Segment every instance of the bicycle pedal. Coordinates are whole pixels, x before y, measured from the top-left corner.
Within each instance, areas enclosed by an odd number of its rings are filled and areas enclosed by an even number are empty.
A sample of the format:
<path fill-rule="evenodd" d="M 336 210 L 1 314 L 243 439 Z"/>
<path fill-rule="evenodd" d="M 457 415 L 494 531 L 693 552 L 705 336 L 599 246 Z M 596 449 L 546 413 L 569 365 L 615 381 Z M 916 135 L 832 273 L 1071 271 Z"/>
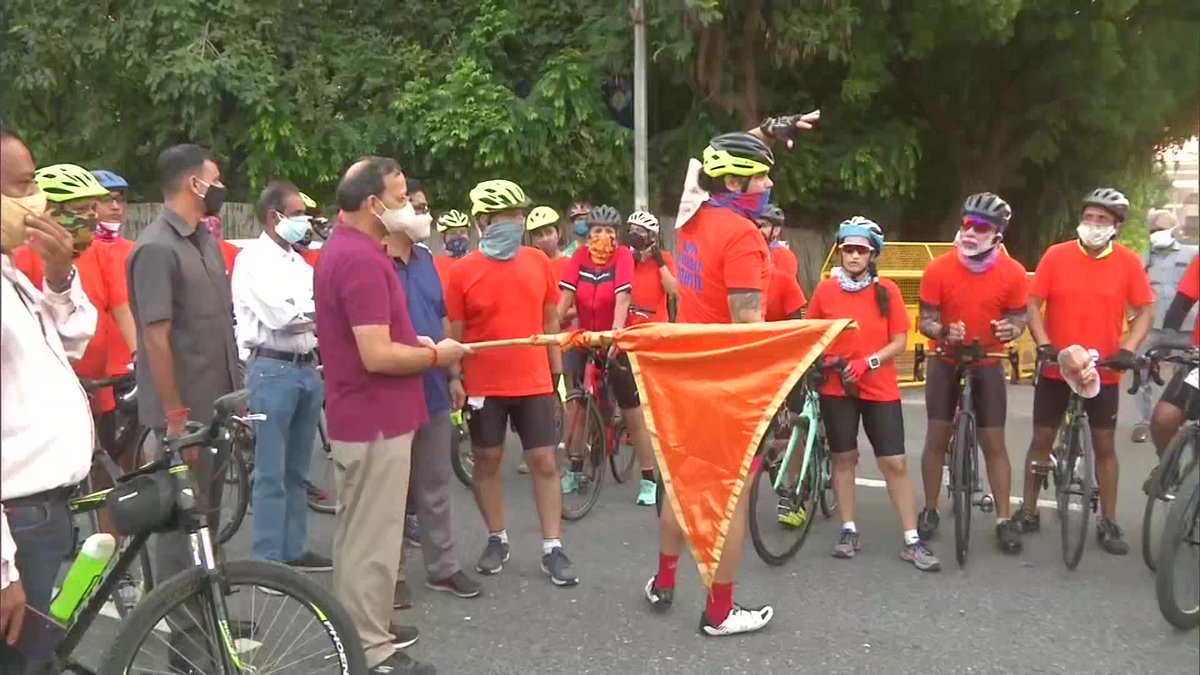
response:
<path fill-rule="evenodd" d="M 994 500 L 990 494 L 986 494 L 981 497 L 977 503 L 982 512 L 987 513 L 994 512 L 995 504 Z"/>

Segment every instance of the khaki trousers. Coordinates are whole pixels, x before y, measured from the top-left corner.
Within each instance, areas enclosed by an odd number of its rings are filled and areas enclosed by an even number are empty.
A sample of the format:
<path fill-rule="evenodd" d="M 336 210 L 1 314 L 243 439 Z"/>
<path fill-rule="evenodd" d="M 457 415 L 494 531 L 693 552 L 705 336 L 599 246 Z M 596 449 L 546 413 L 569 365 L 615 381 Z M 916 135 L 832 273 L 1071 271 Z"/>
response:
<path fill-rule="evenodd" d="M 377 440 L 367 443 L 331 442 L 338 499 L 333 555 L 333 586 L 336 597 L 344 606 L 360 636 L 369 666 L 375 666 L 396 652 L 388 627 L 393 611 L 393 594 L 402 553 L 405 504 L 414 434 L 408 433 L 398 437 Z"/>

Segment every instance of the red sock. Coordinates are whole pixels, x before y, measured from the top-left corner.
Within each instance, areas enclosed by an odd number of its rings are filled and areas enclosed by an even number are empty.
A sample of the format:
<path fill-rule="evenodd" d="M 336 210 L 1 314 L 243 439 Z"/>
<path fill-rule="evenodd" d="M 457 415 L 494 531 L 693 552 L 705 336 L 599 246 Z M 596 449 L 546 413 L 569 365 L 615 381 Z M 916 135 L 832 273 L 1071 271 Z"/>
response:
<path fill-rule="evenodd" d="M 730 614 L 733 604 L 733 583 L 717 583 L 713 582 L 707 599 L 706 614 L 710 622 L 714 625 L 720 625 Z"/>
<path fill-rule="evenodd" d="M 660 552 L 659 564 L 655 584 L 655 588 L 660 590 L 665 589 L 673 589 L 676 583 L 676 572 L 679 560 L 679 556 L 669 556 Z"/>

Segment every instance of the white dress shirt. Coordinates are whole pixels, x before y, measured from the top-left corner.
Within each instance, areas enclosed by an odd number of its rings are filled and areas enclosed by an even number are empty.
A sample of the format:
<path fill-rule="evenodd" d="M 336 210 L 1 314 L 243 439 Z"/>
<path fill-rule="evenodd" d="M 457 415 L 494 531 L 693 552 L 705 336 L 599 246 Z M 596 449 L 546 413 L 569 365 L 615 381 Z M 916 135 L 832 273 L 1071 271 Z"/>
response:
<path fill-rule="evenodd" d="M 285 249 L 264 233 L 244 247 L 238 256 L 231 282 L 235 320 L 235 330 L 240 358 L 245 362 L 253 348 L 258 347 L 293 353 L 309 353 L 316 347 L 315 326 L 311 318 L 315 310 L 313 295 L 313 269 L 290 247 Z"/>
<path fill-rule="evenodd" d="M 57 293 L 47 288 L 45 294 L 35 288 L 4 253 L 0 262 L 2 277 L 0 357 L 0 406 L 3 412 L 0 418 L 0 498 L 6 500 L 26 496 L 82 481 L 90 469 L 94 440 L 90 404 L 68 359 L 81 357 L 96 328 L 98 312 L 85 296 L 77 274 L 66 292 Z M 0 511 L 0 588 L 19 578 L 13 562 L 16 547 L 8 528 L 7 518 Z"/>

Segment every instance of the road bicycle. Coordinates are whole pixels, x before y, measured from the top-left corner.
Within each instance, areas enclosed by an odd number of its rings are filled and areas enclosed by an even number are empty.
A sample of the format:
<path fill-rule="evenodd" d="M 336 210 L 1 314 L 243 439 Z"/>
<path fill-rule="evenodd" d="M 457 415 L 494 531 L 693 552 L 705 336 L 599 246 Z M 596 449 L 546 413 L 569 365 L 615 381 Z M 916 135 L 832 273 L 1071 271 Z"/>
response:
<path fill-rule="evenodd" d="M 209 491 L 200 490 L 182 456 L 194 450 L 200 467 L 213 462 L 215 457 L 232 452 L 229 423 L 245 405 L 247 393 L 243 389 L 216 400 L 212 423 L 188 422 L 183 436 L 163 442 L 163 456 L 120 478 L 116 487 L 71 500 L 71 511 L 78 513 L 108 507 L 118 531 L 131 542 L 113 559 L 70 611 L 71 616 L 41 673 L 95 672 L 71 658 L 129 567 L 143 554 L 151 533 L 176 532 L 186 534 L 194 566 L 157 586 L 124 618 L 100 663 L 99 675 L 172 672 L 214 674 L 339 672 L 344 674 L 366 672 L 365 655 L 349 617 L 330 592 L 282 564 L 263 561 L 219 562 L 210 527 Z M 215 473 L 206 487 L 216 490 L 222 478 Z M 296 606 L 288 613 L 272 604 L 290 602 Z"/>
<path fill-rule="evenodd" d="M 1072 391 L 1064 418 L 1059 426 L 1048 462 L 1031 462 L 1033 476 L 1044 490 L 1053 479 L 1056 501 L 1056 515 L 1060 522 L 1063 562 L 1069 570 L 1075 569 L 1081 559 L 1090 515 L 1098 510 L 1099 494 L 1096 486 L 1091 429 L 1083 397 Z M 1035 370 L 1035 384 L 1042 376 L 1042 365 L 1057 358 L 1057 354 L 1038 354 Z M 1109 360 L 1099 360 L 1098 355 L 1092 350 L 1093 365 L 1098 368 L 1120 369 L 1120 365 Z M 1134 383 L 1130 393 L 1140 388 L 1141 368 L 1134 368 Z"/>
<path fill-rule="evenodd" d="M 825 518 L 833 517 L 836 507 L 836 495 L 833 489 L 831 459 L 820 412 L 818 388 L 830 372 L 840 376 L 846 362 L 839 358 L 827 358 L 810 367 L 802 377 L 795 393 L 799 394 L 799 411 L 794 411 L 788 402 L 781 406 L 769 424 L 751 467 L 749 528 L 753 545 L 760 558 L 770 565 L 782 565 L 795 556 L 806 540 L 818 507 Z M 846 395 L 857 398 L 857 388 L 851 383 L 842 382 Z M 781 534 L 781 541 L 777 543 L 772 538 Z"/>
<path fill-rule="evenodd" d="M 968 556 L 972 511 L 974 506 L 987 515 L 995 510 L 994 497 L 982 490 L 979 472 L 980 456 L 973 379 L 970 370 L 987 359 L 1005 359 L 1010 365 L 1010 382 L 1017 383 L 1020 371 L 1019 352 L 1011 347 L 1004 353 L 986 353 L 979 340 L 975 339 L 969 344 L 941 345 L 931 353 L 931 357 L 952 360 L 959 393 L 950 444 L 948 493 L 955 522 L 955 555 L 960 567 L 965 565 Z M 924 363 L 927 357 L 923 345 L 917 345 L 914 361 L 914 380 L 924 381 Z"/>
<path fill-rule="evenodd" d="M 626 426 L 620 415 L 607 381 L 608 368 L 625 368 L 618 361 L 608 358 L 606 349 L 588 349 L 582 386 L 567 393 L 564 408 L 574 411 L 569 431 L 564 434 L 564 441 L 560 451 L 559 463 L 565 472 L 570 472 L 571 458 L 583 459 L 582 471 L 574 472 L 574 489 L 564 490 L 562 497 L 562 517 L 568 520 L 582 519 L 596 503 L 603 485 L 607 465 L 618 483 L 624 483 L 631 475 L 637 457 Z"/>
<path fill-rule="evenodd" d="M 1151 571 L 1157 571 L 1156 556 L 1167 508 L 1175 499 L 1188 476 L 1194 471 L 1200 455 L 1200 421 L 1187 419 L 1171 438 L 1143 487 L 1147 496 L 1142 525 L 1142 550 L 1144 562 Z M 1163 382 L 1159 374 L 1159 364 L 1164 361 L 1189 369 L 1193 375 L 1200 366 L 1200 348 L 1189 345 L 1162 345 L 1147 352 L 1149 377 L 1161 386 Z M 1171 352 L 1184 352 L 1177 355 Z"/>

